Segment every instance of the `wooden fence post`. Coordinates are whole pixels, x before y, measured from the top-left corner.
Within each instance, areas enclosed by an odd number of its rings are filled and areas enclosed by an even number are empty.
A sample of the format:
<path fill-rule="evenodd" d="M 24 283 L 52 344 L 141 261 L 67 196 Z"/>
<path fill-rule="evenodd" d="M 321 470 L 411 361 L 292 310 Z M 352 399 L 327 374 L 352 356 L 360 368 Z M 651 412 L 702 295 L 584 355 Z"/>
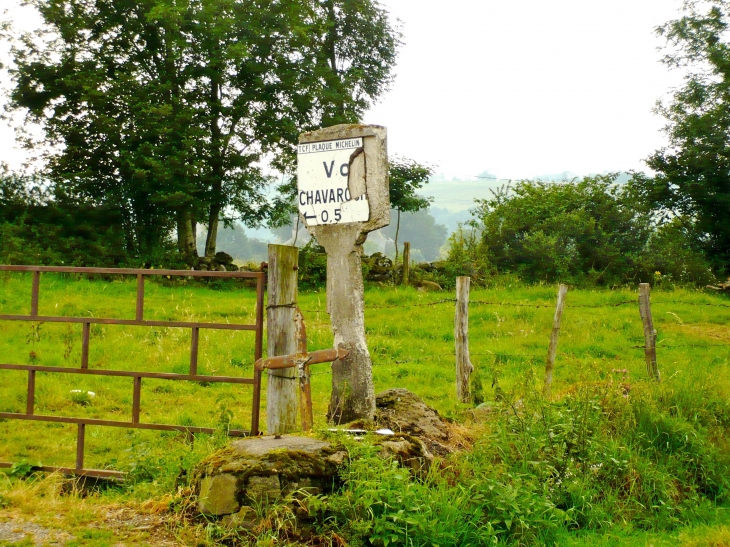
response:
<path fill-rule="evenodd" d="M 639 309 L 643 324 L 645 343 L 645 355 L 647 370 L 650 378 L 654 379 L 660 383 L 660 374 L 657 363 L 656 346 L 657 331 L 654 329 L 650 303 L 650 294 L 651 288 L 649 283 L 641 283 L 639 287 Z"/>
<path fill-rule="evenodd" d="M 299 405 L 303 431 L 308 432 L 312 429 L 313 423 L 313 410 L 311 390 L 311 376 L 309 364 L 311 357 L 308 353 L 306 330 L 303 316 L 300 309 L 297 308 L 295 320 L 297 332 L 297 364 L 296 368 L 299 379 Z"/>
<path fill-rule="evenodd" d="M 454 334 L 455 342 L 456 368 L 456 393 L 458 401 L 466 403 L 471 401 L 470 382 L 470 376 L 474 368 L 470 360 L 469 354 L 468 337 L 468 314 L 470 281 L 470 277 L 465 276 L 456 278 L 456 297 Z"/>
<path fill-rule="evenodd" d="M 402 278 L 402 283 L 405 287 L 409 285 L 410 269 L 410 242 L 405 242 L 403 252 Z"/>
<path fill-rule="evenodd" d="M 565 299 L 568 289 L 566 285 L 560 284 L 559 288 L 556 308 L 554 316 L 553 326 L 550 339 L 545 371 L 544 390 L 544 396 L 547 400 L 551 400 L 551 389 L 554 364 L 557 351 L 561 321 L 565 303 Z"/>
<path fill-rule="evenodd" d="M 297 331 L 296 327 L 298 247 L 279 245 L 268 245 L 268 252 L 267 352 L 270 357 L 297 353 Z M 297 431 L 297 367 L 268 371 L 267 396 L 266 410 L 267 414 L 267 434 L 274 435 Z"/>

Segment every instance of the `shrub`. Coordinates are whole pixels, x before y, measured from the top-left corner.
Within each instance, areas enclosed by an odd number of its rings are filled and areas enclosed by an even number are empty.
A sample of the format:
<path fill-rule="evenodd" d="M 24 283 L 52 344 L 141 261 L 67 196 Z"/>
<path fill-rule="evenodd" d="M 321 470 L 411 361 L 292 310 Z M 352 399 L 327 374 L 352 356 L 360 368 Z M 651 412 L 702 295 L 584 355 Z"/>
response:
<path fill-rule="evenodd" d="M 553 281 L 578 284 L 615 286 L 640 281 L 655 281 L 655 272 L 661 272 L 663 280 L 704 284 L 713 279 L 708 263 L 702 255 L 699 239 L 685 219 L 676 219 L 664 225 L 657 225 L 652 211 L 641 203 L 631 185 L 616 184 L 617 173 L 583 178 L 579 181 L 557 184 L 538 181 L 522 181 L 495 191 L 492 199 L 476 200 L 477 207 L 474 211 L 473 231 L 467 233 L 461 230 L 451 237 L 447 262 L 457 275 L 472 275 L 474 283 L 481 284 L 491 265 L 497 272 L 515 274 L 528 282 Z"/>

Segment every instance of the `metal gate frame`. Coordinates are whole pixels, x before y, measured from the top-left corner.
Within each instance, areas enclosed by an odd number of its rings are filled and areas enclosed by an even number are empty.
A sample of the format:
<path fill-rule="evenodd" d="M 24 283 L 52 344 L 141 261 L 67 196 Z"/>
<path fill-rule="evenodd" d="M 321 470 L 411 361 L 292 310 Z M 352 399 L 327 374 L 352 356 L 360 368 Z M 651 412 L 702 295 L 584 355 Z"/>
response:
<path fill-rule="evenodd" d="M 44 471 L 104 478 L 120 478 L 126 474 L 118 471 L 91 469 L 84 468 L 84 453 L 86 425 L 123 428 L 183 432 L 190 436 L 196 433 L 213 433 L 216 429 L 210 428 L 140 422 L 140 406 L 142 382 L 143 378 L 198 382 L 216 382 L 236 384 L 249 384 L 253 386 L 252 421 L 250 430 L 229 430 L 229 436 L 259 435 L 261 387 L 261 371 L 255 367 L 253 378 L 201 375 L 197 374 L 199 329 L 255 331 L 255 361 L 261 360 L 263 344 L 263 319 L 265 274 L 260 272 L 217 272 L 186 270 L 161 270 L 102 268 L 23 266 L 0 265 L 0 271 L 33 273 L 30 315 L 10 315 L 0 314 L 0 320 L 83 324 L 81 362 L 79 366 L 72 368 L 0 363 L 0 370 L 19 370 L 28 372 L 26 407 L 25 413 L 0 412 L 0 418 L 16 420 L 78 424 L 76 462 L 75 468 L 47 466 L 39 467 Z M 144 319 L 144 281 L 146 276 L 158 276 L 208 278 L 256 278 L 256 324 L 239 324 L 173 321 L 150 321 Z M 191 344 L 189 374 L 184 374 L 90 369 L 88 361 L 91 324 L 120 325 L 151 327 L 178 327 L 191 329 Z M 132 418 L 130 422 L 42 415 L 35 414 L 35 380 L 38 372 L 121 377 L 133 378 Z M 40 315 L 38 308 L 41 272 L 58 273 L 116 275 L 135 275 L 137 279 L 135 319 L 50 316 Z M 13 463 L 0 462 L 0 468 L 11 468 Z"/>

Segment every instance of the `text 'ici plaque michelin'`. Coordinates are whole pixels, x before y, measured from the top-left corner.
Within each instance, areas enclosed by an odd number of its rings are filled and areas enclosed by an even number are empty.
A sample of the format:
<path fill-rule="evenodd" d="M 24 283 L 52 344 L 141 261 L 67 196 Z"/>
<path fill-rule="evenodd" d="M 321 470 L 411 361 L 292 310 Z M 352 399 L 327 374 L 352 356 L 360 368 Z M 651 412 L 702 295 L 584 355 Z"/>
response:
<path fill-rule="evenodd" d="M 369 207 L 366 194 L 352 196 L 351 188 L 365 188 L 363 183 L 349 184 L 351 177 L 365 178 L 365 156 L 363 152 L 363 137 L 345 139 L 308 143 L 298 145 L 298 197 L 299 211 L 308 226 L 364 222 L 369 219 Z"/>

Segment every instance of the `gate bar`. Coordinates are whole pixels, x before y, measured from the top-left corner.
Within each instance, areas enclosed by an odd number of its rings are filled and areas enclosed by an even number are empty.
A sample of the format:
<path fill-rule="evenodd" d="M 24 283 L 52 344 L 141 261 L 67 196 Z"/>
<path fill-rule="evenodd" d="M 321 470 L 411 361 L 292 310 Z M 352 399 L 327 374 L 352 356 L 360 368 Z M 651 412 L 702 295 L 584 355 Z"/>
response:
<path fill-rule="evenodd" d="M 257 279 L 256 327 L 255 342 L 255 362 L 263 357 L 263 324 L 264 304 L 265 278 L 263 275 Z M 254 367 L 254 373 L 252 411 L 252 422 L 251 435 L 255 436 L 259 435 L 260 412 L 261 396 L 261 371 Z"/>
<path fill-rule="evenodd" d="M 136 309 L 136 321 L 143 321 L 144 303 L 144 277 L 140 272 L 137 276 Z"/>
<path fill-rule="evenodd" d="M 78 423 L 77 442 L 76 469 L 80 470 L 84 468 L 83 464 L 84 460 L 85 433 L 86 424 L 82 423 Z"/>
<path fill-rule="evenodd" d="M 139 376 L 134 376 L 133 397 L 132 422 L 134 424 L 139 424 L 140 412 L 141 398 L 141 394 L 142 378 Z"/>
<path fill-rule="evenodd" d="M 26 412 L 29 416 L 34 414 L 35 392 L 36 370 L 28 370 L 27 402 L 26 408 Z"/>
<path fill-rule="evenodd" d="M 39 291 L 40 279 L 40 271 L 33 271 L 32 284 L 31 309 L 31 316 L 36 317 L 38 314 Z"/>
<path fill-rule="evenodd" d="M 81 369 L 88 369 L 89 346 L 90 332 L 90 322 L 84 322 L 82 329 L 82 341 L 81 364 Z"/>
<path fill-rule="evenodd" d="M 191 342 L 190 365 L 190 376 L 197 376 L 198 362 L 198 356 L 199 334 L 199 328 L 193 326 L 191 336 Z"/>

